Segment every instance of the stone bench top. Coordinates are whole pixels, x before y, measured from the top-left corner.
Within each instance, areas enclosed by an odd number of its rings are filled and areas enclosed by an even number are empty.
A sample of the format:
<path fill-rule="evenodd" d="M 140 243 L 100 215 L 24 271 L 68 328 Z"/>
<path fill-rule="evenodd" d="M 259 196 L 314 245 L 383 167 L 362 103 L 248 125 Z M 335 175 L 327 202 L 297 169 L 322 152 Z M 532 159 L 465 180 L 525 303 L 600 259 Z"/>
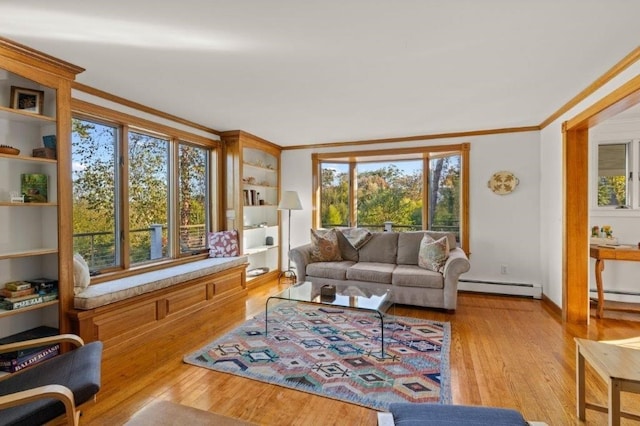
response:
<path fill-rule="evenodd" d="M 244 265 L 249 261 L 245 255 L 240 257 L 209 258 L 140 274 L 117 279 L 89 286 L 82 292 L 74 296 L 74 308 L 81 310 L 88 310 L 172 286 L 177 284 L 209 275 L 235 267 Z"/>

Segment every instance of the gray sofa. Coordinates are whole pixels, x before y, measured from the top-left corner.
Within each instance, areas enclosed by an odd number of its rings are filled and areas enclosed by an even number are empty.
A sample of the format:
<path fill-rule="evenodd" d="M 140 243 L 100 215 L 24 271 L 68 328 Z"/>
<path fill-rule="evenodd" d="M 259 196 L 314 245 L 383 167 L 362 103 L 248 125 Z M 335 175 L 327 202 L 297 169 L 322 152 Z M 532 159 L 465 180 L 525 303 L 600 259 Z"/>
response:
<path fill-rule="evenodd" d="M 455 236 L 451 233 L 428 231 L 417 231 L 413 232 L 373 232 L 370 240 L 357 251 L 339 231 L 337 235 L 343 261 L 319 262 L 311 262 L 311 243 L 291 249 L 290 258 L 295 264 L 299 281 L 311 281 L 315 284 L 347 284 L 357 286 L 365 286 L 375 284 L 384 284 L 392 286 L 392 298 L 395 303 L 451 310 L 455 310 L 457 305 L 457 290 L 459 276 L 470 269 L 470 263 L 464 251 L 456 245 Z M 425 232 L 437 239 L 446 235 L 449 241 L 450 253 L 442 273 L 434 272 L 418 266 L 418 255 L 420 244 Z"/>

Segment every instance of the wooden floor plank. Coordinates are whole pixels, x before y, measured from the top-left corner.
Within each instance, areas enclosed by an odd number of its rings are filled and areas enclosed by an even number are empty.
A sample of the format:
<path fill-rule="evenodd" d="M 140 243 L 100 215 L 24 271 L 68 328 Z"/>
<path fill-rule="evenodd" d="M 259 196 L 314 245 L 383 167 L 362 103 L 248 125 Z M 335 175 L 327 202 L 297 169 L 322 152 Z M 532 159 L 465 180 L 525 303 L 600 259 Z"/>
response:
<path fill-rule="evenodd" d="M 405 306 L 392 307 L 392 314 L 451 322 L 452 331 L 450 359 L 453 403 L 516 408 L 529 420 L 545 421 L 550 425 L 576 424 L 575 393 L 575 336 L 602 341 L 640 336 L 640 315 L 630 313 L 622 317 L 617 313 L 615 318 L 592 319 L 590 326 L 564 325 L 556 313 L 542 301 L 533 299 L 461 293 L 456 313 Z M 103 386 L 95 403 L 87 403 L 83 408 L 82 425 L 116 425 L 124 423 L 138 410 L 155 400 L 167 400 L 265 425 L 329 425 L 333 424 L 376 425 L 376 411 L 363 407 L 259 382 L 182 363 L 183 356 L 200 348 L 263 310 L 266 298 L 282 287 L 276 282 L 250 290 L 248 299 L 214 310 L 200 311 L 169 330 L 157 330 L 143 344 L 128 349 L 118 348 L 105 353 L 103 364 Z M 604 404 L 607 399 L 606 386 L 593 371 L 587 370 L 587 397 L 590 402 Z M 586 424 L 606 424 L 606 414 L 588 410 Z M 622 406 L 627 408 L 640 406 L 640 397 L 623 393 Z M 630 420 L 623 419 L 623 424 L 632 424 Z"/>

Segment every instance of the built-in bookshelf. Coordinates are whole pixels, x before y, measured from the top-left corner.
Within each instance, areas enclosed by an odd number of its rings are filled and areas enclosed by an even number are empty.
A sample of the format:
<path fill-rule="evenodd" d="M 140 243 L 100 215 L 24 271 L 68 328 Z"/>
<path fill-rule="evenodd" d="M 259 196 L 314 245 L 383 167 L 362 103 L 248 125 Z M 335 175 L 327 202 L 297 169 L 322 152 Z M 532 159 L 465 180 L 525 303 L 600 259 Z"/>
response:
<path fill-rule="evenodd" d="M 251 286 L 260 284 L 279 275 L 280 269 L 280 224 L 278 206 L 280 190 L 279 172 L 280 158 L 280 148 L 273 144 L 242 131 L 224 133 L 222 139 L 224 143 L 227 168 L 225 175 L 227 180 L 225 187 L 230 192 L 224 195 L 227 201 L 226 205 L 227 229 L 238 229 L 241 241 L 241 252 L 248 257 L 247 281 Z"/>
<path fill-rule="evenodd" d="M 0 309 L 0 338 L 42 325 L 54 327 L 65 333 L 70 330 L 66 310 L 70 306 L 73 290 L 72 244 L 70 235 L 61 236 L 61 229 L 71 230 L 70 128 L 71 124 L 70 102 L 71 96 L 71 82 L 82 69 L 5 39 L 0 38 L 0 157 L 0 288 L 5 288 L 6 283 L 44 278 L 58 282 L 58 298 L 35 296 L 24 303 L 18 302 L 5 305 L 15 309 Z M 47 157 L 43 156 L 45 136 L 49 145 L 54 138 L 56 145 L 55 150 L 47 150 Z M 28 187 L 29 179 L 38 177 L 37 186 Z"/>

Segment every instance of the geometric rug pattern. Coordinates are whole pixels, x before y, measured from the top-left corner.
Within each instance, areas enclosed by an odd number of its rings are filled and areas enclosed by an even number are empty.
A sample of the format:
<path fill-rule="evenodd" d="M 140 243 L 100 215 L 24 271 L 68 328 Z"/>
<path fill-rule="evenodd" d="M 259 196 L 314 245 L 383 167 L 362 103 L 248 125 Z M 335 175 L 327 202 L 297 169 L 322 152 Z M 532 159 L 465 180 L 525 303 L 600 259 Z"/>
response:
<path fill-rule="evenodd" d="M 380 319 L 370 312 L 291 302 L 284 302 L 269 310 L 268 332 L 265 336 L 265 314 L 257 316 L 199 350 L 184 357 L 184 362 L 198 366 L 344 401 L 383 411 L 393 402 L 405 402 L 451 404 L 449 361 L 450 323 L 388 315 L 384 315 L 384 352 L 381 351 L 381 337 Z"/>

